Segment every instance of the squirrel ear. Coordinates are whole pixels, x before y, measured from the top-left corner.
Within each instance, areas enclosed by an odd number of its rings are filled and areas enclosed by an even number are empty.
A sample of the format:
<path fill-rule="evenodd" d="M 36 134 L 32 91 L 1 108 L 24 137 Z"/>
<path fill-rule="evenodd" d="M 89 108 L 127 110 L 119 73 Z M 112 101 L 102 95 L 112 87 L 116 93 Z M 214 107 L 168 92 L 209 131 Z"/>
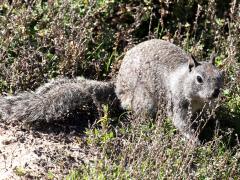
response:
<path fill-rule="evenodd" d="M 215 66 L 215 62 L 216 54 L 215 52 L 211 52 L 213 53 L 211 54 L 209 63 L 210 63 Z"/>
<path fill-rule="evenodd" d="M 193 56 L 192 54 L 190 59 L 189 57 L 188 63 L 189 71 L 190 73 L 192 70 L 192 68 L 194 68 L 198 66 L 199 65 L 201 64 L 199 63 L 198 63 L 194 57 Z"/>

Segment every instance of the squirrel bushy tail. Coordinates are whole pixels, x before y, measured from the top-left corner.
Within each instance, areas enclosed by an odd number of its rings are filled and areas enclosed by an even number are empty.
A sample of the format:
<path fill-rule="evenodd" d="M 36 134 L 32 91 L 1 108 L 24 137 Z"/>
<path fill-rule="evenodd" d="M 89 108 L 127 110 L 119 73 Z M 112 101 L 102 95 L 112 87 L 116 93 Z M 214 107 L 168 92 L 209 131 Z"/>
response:
<path fill-rule="evenodd" d="M 101 108 L 102 104 L 107 104 L 113 107 L 116 103 L 117 99 L 115 95 L 114 86 L 114 82 L 103 82 L 92 80 L 88 80 L 81 77 L 74 79 L 70 79 L 64 78 L 53 80 L 47 83 L 40 87 L 34 92 L 27 92 L 21 93 L 15 96 L 8 96 L 0 98 L 0 112 L 2 116 L 1 120 L 7 123 L 22 121 L 26 123 L 31 123 L 44 121 L 49 122 L 60 120 L 64 120 L 67 118 L 75 118 L 82 119 L 77 113 L 85 112 L 96 118 L 100 115 Z"/>

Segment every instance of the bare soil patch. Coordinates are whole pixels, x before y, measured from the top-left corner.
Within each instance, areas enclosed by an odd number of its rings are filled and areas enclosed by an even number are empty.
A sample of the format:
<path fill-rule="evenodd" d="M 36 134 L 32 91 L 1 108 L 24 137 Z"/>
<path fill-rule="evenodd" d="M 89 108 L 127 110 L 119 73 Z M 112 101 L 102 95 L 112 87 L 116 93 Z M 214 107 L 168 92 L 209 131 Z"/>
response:
<path fill-rule="evenodd" d="M 61 179 L 67 175 L 70 170 L 78 168 L 81 164 L 94 159 L 96 150 L 93 151 L 85 146 L 84 137 L 77 127 L 67 127 L 65 126 L 61 127 L 61 125 L 43 124 L 37 128 L 39 130 L 26 130 L 21 128 L 21 124 L 15 125 L 17 126 L 0 124 L 0 179 L 31 179 L 35 177 L 47 178 L 50 173 L 57 179 Z"/>

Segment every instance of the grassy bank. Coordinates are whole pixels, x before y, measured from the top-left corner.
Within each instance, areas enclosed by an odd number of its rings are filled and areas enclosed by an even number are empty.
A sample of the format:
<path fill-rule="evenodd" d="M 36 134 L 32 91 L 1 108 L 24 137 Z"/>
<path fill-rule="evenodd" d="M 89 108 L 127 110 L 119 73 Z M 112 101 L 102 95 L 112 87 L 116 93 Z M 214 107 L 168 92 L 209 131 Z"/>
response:
<path fill-rule="evenodd" d="M 14 93 L 25 90 L 33 90 L 49 79 L 60 76 L 76 77 L 82 75 L 90 79 L 107 80 L 114 79 L 126 51 L 138 43 L 148 39 L 157 38 L 168 40 L 181 47 L 200 60 L 207 60 L 213 51 L 217 52 L 217 64 L 219 68 L 225 70 L 225 85 L 217 114 L 220 124 L 217 128 L 213 128 L 213 136 L 198 147 L 194 147 L 184 141 L 179 133 L 172 125 L 171 120 L 159 118 L 157 122 L 145 121 L 139 121 L 130 117 L 126 118 L 112 118 L 107 116 L 107 109 L 103 119 L 94 127 L 86 129 L 85 136 L 82 140 L 87 148 L 96 150 L 96 160 L 83 164 L 78 169 L 72 170 L 66 178 L 71 179 L 186 179 L 227 179 L 232 178 L 237 180 L 240 175 L 240 149 L 238 139 L 240 124 L 240 89 L 239 82 L 240 40 L 239 36 L 240 30 L 240 3 L 235 0 L 219 0 L 201 1 L 191 0 L 169 1 L 147 0 L 142 1 L 112 0 L 84 1 L 80 0 L 64 1 L 51 1 L 44 0 L 27 2 L 15 1 L 3 1 L 0 5 L 0 92 Z"/>

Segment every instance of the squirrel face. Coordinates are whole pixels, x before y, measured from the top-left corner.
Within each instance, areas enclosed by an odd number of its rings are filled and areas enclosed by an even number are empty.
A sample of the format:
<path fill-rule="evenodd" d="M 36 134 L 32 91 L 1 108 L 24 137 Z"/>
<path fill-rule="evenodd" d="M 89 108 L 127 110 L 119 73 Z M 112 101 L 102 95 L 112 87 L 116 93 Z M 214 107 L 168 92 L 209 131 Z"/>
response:
<path fill-rule="evenodd" d="M 216 69 L 215 63 L 213 58 L 208 62 L 203 62 L 199 63 L 194 59 L 190 59 L 189 62 L 189 67 L 190 87 L 192 87 L 192 91 L 191 94 L 192 98 L 197 99 L 199 99 L 204 102 L 207 102 L 217 98 L 223 85 L 223 71 L 220 71 L 217 67 Z"/>

